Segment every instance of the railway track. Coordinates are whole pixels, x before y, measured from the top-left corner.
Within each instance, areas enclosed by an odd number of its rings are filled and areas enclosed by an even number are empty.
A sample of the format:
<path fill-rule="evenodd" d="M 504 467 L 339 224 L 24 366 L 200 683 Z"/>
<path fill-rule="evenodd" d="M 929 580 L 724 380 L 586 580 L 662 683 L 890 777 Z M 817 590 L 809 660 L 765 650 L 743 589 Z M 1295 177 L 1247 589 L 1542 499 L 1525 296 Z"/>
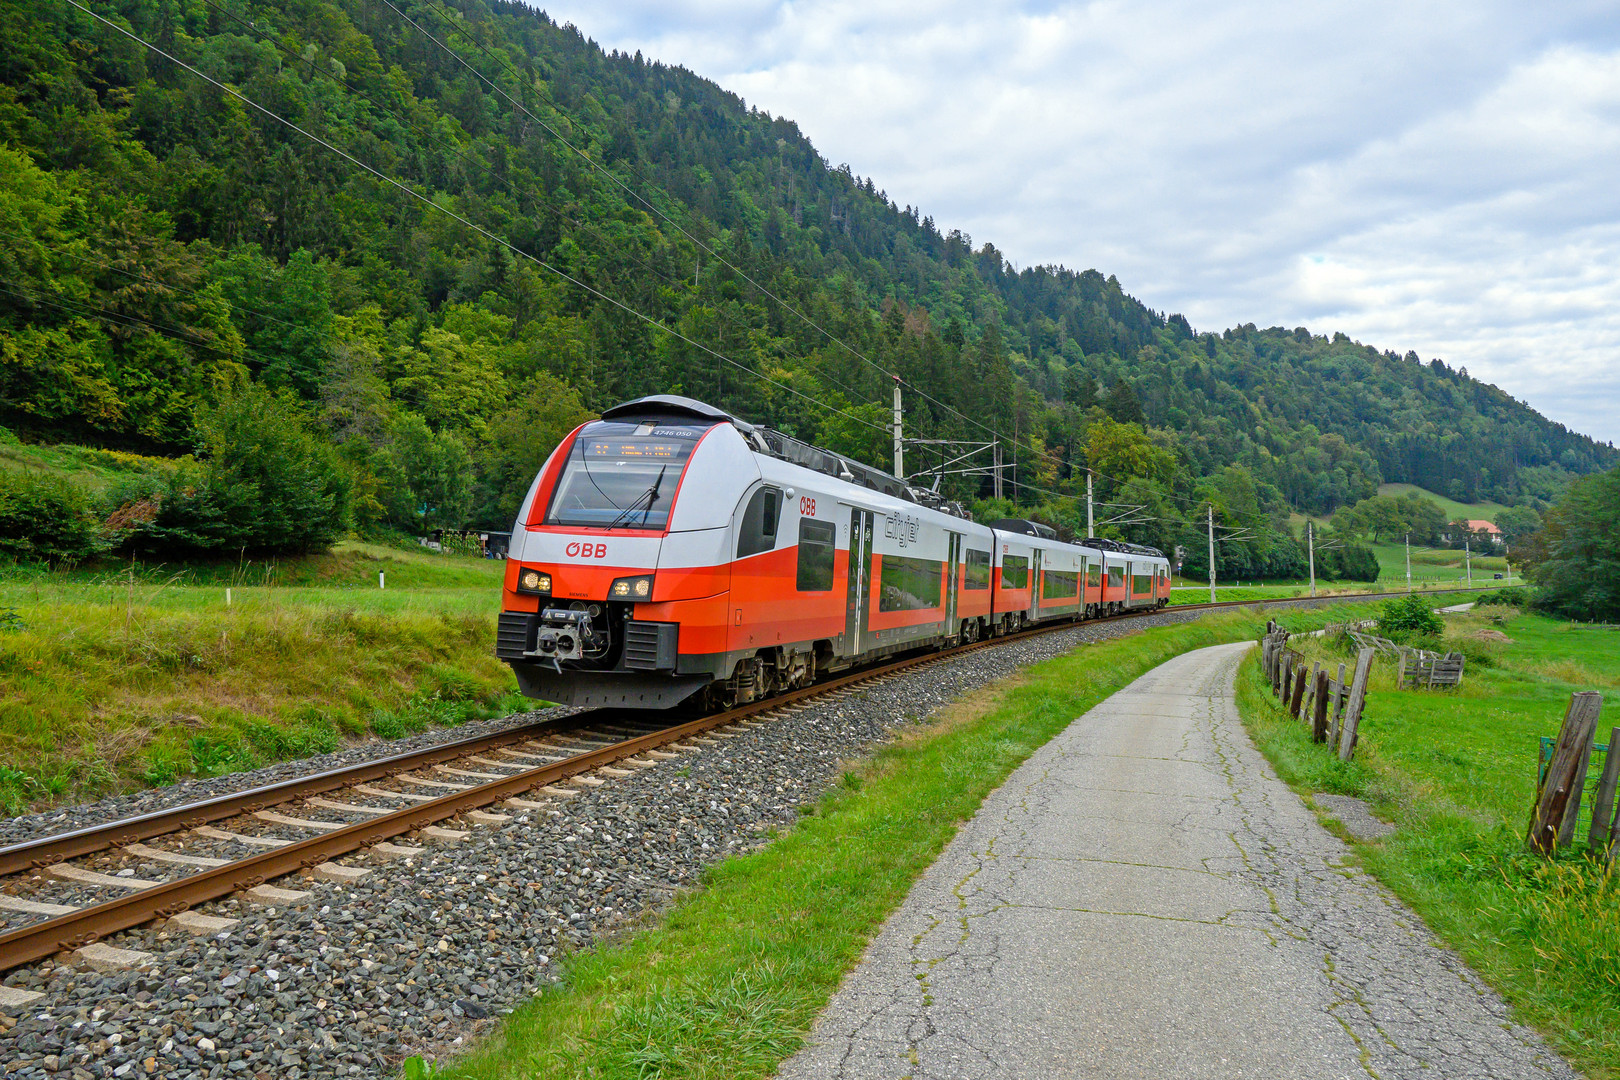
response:
<path fill-rule="evenodd" d="M 296 873 L 350 883 L 370 872 L 334 861 L 359 850 L 381 859 L 413 857 L 427 849 L 392 842 L 411 833 L 423 844 L 458 843 L 475 827 L 510 820 L 500 809 L 530 810 L 667 759 L 699 740 L 725 736 L 724 727 L 752 723 L 919 668 L 950 661 L 966 653 L 1072 628 L 1076 623 L 1062 622 L 955 648 L 894 661 L 714 715 L 667 726 L 648 722 L 648 713 L 593 710 L 257 788 L 148 814 L 0 847 L 0 914 L 14 925 L 0 933 L 0 972 L 68 951 L 105 970 L 139 966 L 147 955 L 100 943 L 111 934 L 163 918 L 177 929 L 200 935 L 223 932 L 237 921 L 196 914 L 195 906 L 236 893 L 263 904 L 297 903 L 311 894 L 270 883 Z M 1402 595 L 1400 593 L 1176 606 L 1166 610 L 1191 612 L 1232 607 L 1282 607 Z M 0 986 L 0 1005 L 24 1006 L 39 994 Z M 109 892 L 123 893 L 101 902 L 62 902 L 63 886 L 81 900 Z M 165 872 L 164 881 L 141 876 L 129 861 Z M 1111 621 L 1135 620 L 1153 611 L 1115 615 Z"/>

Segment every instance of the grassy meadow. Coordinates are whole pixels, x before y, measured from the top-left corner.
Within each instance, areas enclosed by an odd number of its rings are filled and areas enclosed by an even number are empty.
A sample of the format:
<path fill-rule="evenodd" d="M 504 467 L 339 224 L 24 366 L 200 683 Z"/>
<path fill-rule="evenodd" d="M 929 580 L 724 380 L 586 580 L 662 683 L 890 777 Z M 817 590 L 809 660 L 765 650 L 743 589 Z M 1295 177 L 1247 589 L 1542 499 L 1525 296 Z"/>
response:
<path fill-rule="evenodd" d="M 1620 1074 L 1620 876 L 1585 849 L 1586 808 L 1572 849 L 1553 861 L 1529 855 L 1523 843 L 1535 790 L 1539 737 L 1556 734 L 1573 691 L 1598 690 L 1607 698 L 1597 742 L 1608 743 L 1610 728 L 1620 724 L 1620 628 L 1571 624 L 1497 607 L 1446 617 L 1445 647 L 1464 652 L 1469 661 L 1463 685 L 1454 691 L 1400 691 L 1394 686 L 1394 665 L 1381 659 L 1375 666 L 1355 762 L 1342 763 L 1278 710 L 1252 657 L 1239 675 L 1239 702 L 1253 736 L 1281 774 L 1302 793 L 1325 792 L 1363 797 L 1399 830 L 1381 842 L 1356 845 L 1364 865 L 1383 880 L 1569 1058 L 1595 1080 L 1619 1078 Z M 1353 656 L 1340 644 L 1306 639 L 1296 642 L 1309 659 L 1351 664 Z M 1296 619 L 1285 614 L 1283 624 L 1294 630 Z"/>
<path fill-rule="evenodd" d="M 349 740 L 377 736 L 390 738 L 522 707 L 510 671 L 492 655 L 503 563 L 350 542 L 325 555 L 277 562 L 241 562 L 173 570 L 160 566 L 50 572 L 12 569 L 0 573 L 0 809 L 8 813 L 334 750 Z"/>
<path fill-rule="evenodd" d="M 1396 497 L 1416 493 L 1439 505 L 1446 515 L 1448 521 L 1463 520 L 1494 520 L 1495 515 L 1506 507 L 1501 504 L 1488 501 L 1473 503 L 1462 503 L 1409 483 L 1385 483 L 1378 486 L 1378 494 Z"/>

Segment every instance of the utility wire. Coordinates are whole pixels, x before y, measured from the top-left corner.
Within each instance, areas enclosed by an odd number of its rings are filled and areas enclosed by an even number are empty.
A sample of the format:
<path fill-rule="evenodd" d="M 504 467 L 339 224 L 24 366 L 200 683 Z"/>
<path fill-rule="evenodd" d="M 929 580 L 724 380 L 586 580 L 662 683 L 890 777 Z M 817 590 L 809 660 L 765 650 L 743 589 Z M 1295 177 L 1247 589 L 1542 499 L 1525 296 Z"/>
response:
<path fill-rule="evenodd" d="M 826 410 L 874 429 L 887 432 L 888 428 L 831 406 L 748 367 L 644 314 L 532 254 L 521 249 L 465 217 L 446 208 L 407 185 L 383 173 L 343 150 L 181 60 L 152 43 L 84 6 L 76 0 L 65 0 L 72 6 L 243 103 L 341 157 L 352 165 L 458 222 L 489 240 L 532 262 L 562 279 L 633 316 L 718 359 Z"/>
<path fill-rule="evenodd" d="M 406 113 L 383 102 L 363 88 L 317 65 L 314 58 L 301 55 L 290 46 L 273 37 L 254 20 L 245 19 L 213 0 L 203 0 L 204 4 L 254 34 L 269 41 L 283 52 L 293 65 L 306 67 L 311 75 L 325 78 L 364 100 L 381 112 L 393 117 L 412 129 L 429 144 L 460 159 L 463 163 L 498 181 L 522 203 L 526 195 L 506 173 L 440 137 Z M 594 224 L 576 218 L 557 208 L 552 208 L 560 219 L 592 234 L 608 250 L 616 250 L 632 264 L 672 284 L 685 282 L 684 276 L 677 278 L 624 248 L 615 249 L 611 240 Z M 862 393 L 828 373 L 820 362 L 810 360 L 819 376 L 847 393 L 852 402 L 880 405 L 884 403 L 862 398 Z M 747 335 L 758 329 L 738 319 L 721 305 L 711 308 L 723 319 Z"/>
<path fill-rule="evenodd" d="M 233 352 L 196 337 L 194 332 L 151 321 L 142 317 L 96 307 L 65 294 L 36 285 L 0 280 L 0 290 L 31 303 L 42 304 L 71 314 L 90 317 L 126 329 L 147 329 L 194 347 L 201 348 L 234 359 L 240 356 L 250 356 L 268 364 L 275 362 L 246 348 Z M 48 299 L 38 293 L 49 293 L 57 299 Z"/>
<path fill-rule="evenodd" d="M 755 288 L 854 356 L 885 376 L 898 381 L 922 398 L 1014 446 L 1021 446 L 1037 456 L 1061 463 L 1055 455 L 1014 439 L 937 399 L 892 371 L 874 361 L 747 274 L 687 230 L 670 214 L 660 209 L 633 189 L 609 169 L 571 142 L 552 125 L 536 115 L 476 69 L 463 57 L 405 13 L 390 0 L 380 0 L 383 4 L 499 95 L 625 192 L 632 199 L 666 221 L 696 246 L 737 274 Z M 439 0 L 425 0 L 453 30 L 514 77 L 521 79 L 521 74 L 504 58 L 475 38 L 464 26 L 464 17 L 448 8 Z M 547 91 L 545 97 L 554 110 L 566 118 L 568 114 Z M 631 166 L 627 166 L 632 174 L 646 186 L 656 191 L 657 187 Z"/>
<path fill-rule="evenodd" d="M 0 229 L 0 234 L 40 245 L 76 261 L 98 265 L 109 271 L 150 284 L 170 292 L 202 300 L 202 294 L 195 290 L 163 282 L 155 278 L 118 267 L 105 260 L 70 251 L 63 247 L 46 243 L 38 239 Z M 297 330 L 309 329 L 260 311 L 237 304 L 224 297 L 218 298 L 236 311 L 244 313 Z"/>

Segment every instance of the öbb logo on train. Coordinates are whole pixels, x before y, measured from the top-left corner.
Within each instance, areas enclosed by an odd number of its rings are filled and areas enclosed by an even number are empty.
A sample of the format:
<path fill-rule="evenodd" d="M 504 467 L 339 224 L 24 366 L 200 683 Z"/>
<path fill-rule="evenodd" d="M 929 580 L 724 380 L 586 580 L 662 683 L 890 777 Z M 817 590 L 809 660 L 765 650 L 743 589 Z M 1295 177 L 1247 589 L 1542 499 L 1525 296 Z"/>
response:
<path fill-rule="evenodd" d="M 607 549 L 605 543 L 586 543 L 572 542 L 565 547 L 565 556 L 570 558 L 595 559 L 605 558 Z"/>

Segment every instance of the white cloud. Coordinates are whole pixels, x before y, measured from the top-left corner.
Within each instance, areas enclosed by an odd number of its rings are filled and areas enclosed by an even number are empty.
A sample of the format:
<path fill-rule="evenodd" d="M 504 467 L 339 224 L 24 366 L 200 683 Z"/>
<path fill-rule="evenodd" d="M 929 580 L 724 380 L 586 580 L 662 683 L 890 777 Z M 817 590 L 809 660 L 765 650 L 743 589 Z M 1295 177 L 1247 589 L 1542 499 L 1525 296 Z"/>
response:
<path fill-rule="evenodd" d="M 871 177 L 895 199 L 994 244 L 1020 265 L 1049 262 L 1113 273 L 1141 300 L 1212 330 L 1246 322 L 1340 330 L 1373 345 L 1448 359 L 1579 430 L 1620 440 L 1620 24 L 1610 4 L 1378 3 L 1355 5 L 1144 3 L 944 2 L 927 7 L 890 0 L 703 0 L 590 6 L 568 0 L 547 9 L 603 44 L 689 67 L 764 108 L 797 121 L 825 157 Z"/>

